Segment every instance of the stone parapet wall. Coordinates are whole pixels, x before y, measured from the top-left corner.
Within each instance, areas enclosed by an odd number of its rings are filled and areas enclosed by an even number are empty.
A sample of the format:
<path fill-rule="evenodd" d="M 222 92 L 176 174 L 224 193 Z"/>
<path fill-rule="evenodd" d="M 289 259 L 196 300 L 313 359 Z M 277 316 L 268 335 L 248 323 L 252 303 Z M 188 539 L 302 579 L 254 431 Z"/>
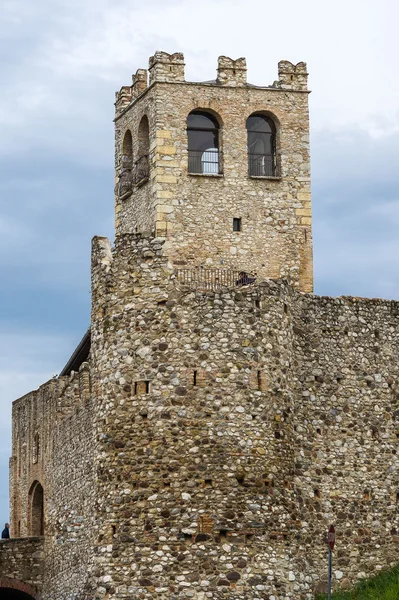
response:
<path fill-rule="evenodd" d="M 2 595 L 1 588 L 5 588 L 16 589 L 30 594 L 37 600 L 41 598 L 44 574 L 44 538 L 28 538 L 26 539 L 20 539 L 0 540 L 0 596 Z"/>
<path fill-rule="evenodd" d="M 94 466 L 93 407 L 90 385 L 90 368 L 88 363 L 83 363 L 78 372 L 53 380 L 13 403 L 13 455 L 11 459 L 11 535 L 30 536 L 33 527 L 31 490 L 36 481 L 40 483 L 44 492 L 43 514 L 45 541 L 45 570 L 43 576 L 43 600 L 68 600 L 74 591 L 84 589 L 89 579 L 89 563 L 92 556 L 94 529 L 94 510 L 96 490 Z"/>
<path fill-rule="evenodd" d="M 335 524 L 337 537 L 334 566 L 334 577 L 337 585 L 348 586 L 358 579 L 369 577 L 397 562 L 399 538 L 399 369 L 397 359 L 399 348 L 399 302 L 348 297 L 332 298 L 302 295 L 293 306 L 295 329 L 294 349 L 298 367 L 293 384 L 295 391 L 295 485 L 302 522 L 301 543 L 313 565 L 309 570 L 322 573 L 326 562 L 321 543 L 330 522 Z"/>
<path fill-rule="evenodd" d="M 47 493 L 46 498 L 46 565 L 43 600 L 69 600 L 72 594 L 78 591 L 81 595 L 90 588 L 90 569 L 96 532 L 96 517 L 95 512 L 97 488 L 96 483 L 94 458 L 95 454 L 95 444 L 93 425 L 94 399 L 87 399 L 86 403 L 59 422 L 53 432 L 53 446 L 51 458 L 46 468 Z"/>
<path fill-rule="evenodd" d="M 29 516 L 29 493 L 32 485 L 36 480 L 43 486 L 46 495 L 48 475 L 52 476 L 52 471 L 46 472 L 48 465 L 52 463 L 52 455 L 54 447 L 54 432 L 66 418 L 77 412 L 85 406 L 90 397 L 90 377 L 88 364 L 84 363 L 78 373 L 73 373 L 69 376 L 58 377 L 44 384 L 37 390 L 33 391 L 14 402 L 12 410 L 13 433 L 12 440 L 12 454 L 10 466 L 11 531 L 13 536 L 27 536 L 32 534 Z M 68 430 L 67 420 L 64 421 Z"/>

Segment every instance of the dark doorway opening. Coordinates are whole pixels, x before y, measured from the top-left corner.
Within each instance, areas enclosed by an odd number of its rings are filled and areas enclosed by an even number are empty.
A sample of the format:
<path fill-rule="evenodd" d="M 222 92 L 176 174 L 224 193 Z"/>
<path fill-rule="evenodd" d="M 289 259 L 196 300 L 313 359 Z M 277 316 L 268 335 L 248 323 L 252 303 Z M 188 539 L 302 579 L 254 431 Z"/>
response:
<path fill-rule="evenodd" d="M 41 484 L 37 481 L 32 484 L 29 495 L 31 512 L 30 517 L 30 535 L 34 537 L 43 536 L 44 534 L 44 499 L 43 488 Z"/>
<path fill-rule="evenodd" d="M 0 588 L 0 596 L 1 600 L 34 600 L 33 596 L 30 595 L 26 593 L 15 589 L 7 588 Z"/>

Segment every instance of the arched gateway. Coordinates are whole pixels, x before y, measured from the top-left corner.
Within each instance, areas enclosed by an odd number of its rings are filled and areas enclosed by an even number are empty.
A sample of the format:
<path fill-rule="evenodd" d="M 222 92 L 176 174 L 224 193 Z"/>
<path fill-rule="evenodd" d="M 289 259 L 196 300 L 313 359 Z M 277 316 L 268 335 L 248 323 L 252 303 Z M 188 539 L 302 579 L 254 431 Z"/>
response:
<path fill-rule="evenodd" d="M 11 578 L 0 578 L 0 596 L 1 600 L 40 600 L 40 598 L 32 586 Z"/>
<path fill-rule="evenodd" d="M 39 481 L 34 481 L 29 492 L 29 497 L 30 513 L 28 522 L 30 534 L 32 536 L 44 536 L 44 499 L 43 488 Z"/>

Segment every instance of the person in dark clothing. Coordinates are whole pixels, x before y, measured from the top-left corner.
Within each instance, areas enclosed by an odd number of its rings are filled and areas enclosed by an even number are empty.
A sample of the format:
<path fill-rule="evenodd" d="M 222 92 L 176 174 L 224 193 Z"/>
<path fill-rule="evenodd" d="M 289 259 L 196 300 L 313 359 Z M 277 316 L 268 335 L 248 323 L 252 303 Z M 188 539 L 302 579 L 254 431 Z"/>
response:
<path fill-rule="evenodd" d="M 252 277 L 247 273 L 245 271 L 241 271 L 240 273 L 239 271 L 239 278 L 236 282 L 236 286 L 244 286 L 249 285 L 255 282 L 256 281 L 256 277 Z"/>
<path fill-rule="evenodd" d="M 9 530 L 10 526 L 9 523 L 5 523 L 5 527 L 3 531 L 2 532 L 2 539 L 10 539 L 10 534 Z"/>

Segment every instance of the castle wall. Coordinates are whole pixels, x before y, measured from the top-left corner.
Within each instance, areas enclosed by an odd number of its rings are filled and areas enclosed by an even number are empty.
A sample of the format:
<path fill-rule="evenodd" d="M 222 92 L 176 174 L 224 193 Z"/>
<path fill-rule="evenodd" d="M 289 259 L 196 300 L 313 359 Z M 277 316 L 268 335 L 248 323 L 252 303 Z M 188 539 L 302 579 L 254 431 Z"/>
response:
<path fill-rule="evenodd" d="M 13 403 L 13 455 L 11 459 L 11 536 L 25 538 L 44 534 L 45 559 L 43 571 L 42 599 L 68 600 L 72 593 L 82 592 L 88 580 L 88 567 L 92 553 L 94 529 L 94 508 L 96 491 L 94 470 L 93 401 L 90 395 L 89 365 L 85 362 L 78 373 L 53 380 Z M 32 492 L 37 481 L 43 487 L 43 516 L 33 506 Z M 24 555 L 20 553 L 19 558 L 24 568 L 29 568 Z M 41 532 L 39 522 L 43 523 Z"/>
<path fill-rule="evenodd" d="M 35 598 L 39 598 L 42 587 L 44 574 L 44 540 L 40 538 L 32 538 L 28 539 L 22 539 L 0 540 L 0 595 L 3 596 L 2 588 L 16 589 L 30 594 Z"/>
<path fill-rule="evenodd" d="M 293 399 L 289 389 L 292 337 L 285 298 L 290 293 L 287 287 L 268 282 L 246 292 L 201 293 L 182 288 L 173 277 L 173 271 L 161 251 L 162 241 L 126 235 L 117 239 L 113 258 L 106 240 L 95 238 L 93 253 L 93 293 L 92 356 L 96 381 L 102 382 L 95 394 L 98 401 L 95 415 L 97 436 L 100 441 L 98 458 L 99 496 L 99 542 L 96 557 L 99 598 L 151 597 L 156 592 L 165 598 L 243 597 L 262 598 L 280 588 L 293 589 L 288 579 L 291 551 L 289 545 L 300 525 L 296 513 L 292 485 L 294 458 L 291 444 Z"/>
<path fill-rule="evenodd" d="M 301 545 L 309 560 L 309 573 L 326 577 L 326 553 L 321 542 L 329 523 L 335 523 L 337 540 L 334 555 L 334 575 L 337 585 L 347 586 L 358 579 L 369 577 L 397 562 L 399 538 L 399 462 L 397 453 L 399 440 L 399 370 L 397 358 L 399 350 L 399 303 L 385 300 L 352 298 L 326 298 L 302 294 L 294 306 L 295 338 L 294 347 L 298 368 L 294 383 L 296 389 L 295 412 L 295 475 L 294 480 L 301 517 Z"/>
<path fill-rule="evenodd" d="M 180 283 L 161 238 L 129 234 L 118 236 L 114 250 L 105 238 L 95 238 L 93 245 L 92 341 L 90 367 L 83 363 L 80 373 L 53 381 L 14 403 L 12 499 L 22 499 L 12 510 L 29 526 L 29 506 L 23 500 L 33 481 L 40 477 L 45 491 L 45 546 L 43 600 L 151 598 L 155 595 L 167 599 L 272 598 L 282 600 L 311 600 L 315 591 L 325 590 L 327 557 L 324 538 L 329 524 L 335 524 L 337 536 L 333 574 L 335 587 L 347 586 L 397 561 L 399 488 L 398 483 L 398 302 L 350 298 L 322 298 L 297 292 L 284 281 L 260 281 L 243 288 L 220 288 L 206 291 Z M 34 439 L 38 430 L 43 442 L 34 464 Z"/>
<path fill-rule="evenodd" d="M 93 398 L 87 398 L 86 403 L 66 417 L 57 425 L 53 434 L 53 445 L 52 460 L 47 469 L 48 474 L 49 488 L 47 501 L 46 566 L 43 590 L 43 600 L 69 600 L 72 594 L 79 594 L 75 597 L 83 597 L 90 587 L 90 568 L 93 552 L 96 520 L 95 516 L 96 486 L 94 464 L 95 442 L 93 432 L 93 422 L 94 402 Z"/>
<path fill-rule="evenodd" d="M 133 186 L 134 193 L 121 200 L 120 195 L 120 185 L 123 149 L 123 141 L 128 130 L 132 135 L 132 166 L 138 160 L 140 153 L 138 132 L 141 120 L 146 114 L 151 124 L 156 122 L 156 113 L 152 95 L 146 95 L 135 111 L 129 113 L 129 118 L 125 118 L 116 123 L 115 132 L 115 222 L 117 231 L 121 228 L 133 232 L 139 231 L 151 232 L 154 228 L 155 218 L 156 196 L 154 188 L 146 182 L 142 183 L 138 186 Z M 155 132 L 153 126 L 149 130 L 149 156 L 148 160 L 150 165 L 154 164 L 155 156 L 154 152 Z M 124 222 L 125 228 L 120 224 Z"/>
<path fill-rule="evenodd" d="M 96 558 L 99 596 L 124 598 L 137 593 L 149 598 L 155 592 L 170 598 L 241 597 L 312 598 L 313 591 L 325 589 L 327 553 L 324 539 L 329 523 L 335 523 L 337 534 L 333 585 L 343 587 L 392 564 L 397 558 L 398 529 L 397 448 L 397 303 L 377 300 L 335 299 L 299 294 L 283 282 L 266 281 L 243 289 L 208 292 L 182 287 L 162 250 L 162 240 L 125 235 L 118 238 L 113 256 L 105 239 L 95 241 L 93 260 L 93 353 L 98 379 L 105 383 L 98 390 L 97 432 L 103 443 L 98 466 L 101 480 L 99 524 L 103 540 Z"/>
<path fill-rule="evenodd" d="M 131 130 L 134 142 L 134 159 L 137 158 L 138 125 L 143 114 L 148 114 L 150 129 L 149 182 L 139 187 L 133 186 L 131 195 L 122 199 L 116 195 L 116 233 L 149 231 L 167 239 L 165 248 L 174 264 L 186 267 L 231 268 L 256 272 L 260 277 L 287 278 L 303 291 L 313 291 L 310 180 L 308 94 L 305 86 L 285 85 L 283 90 L 278 87 L 258 88 L 254 86 L 208 83 L 195 84 L 166 78 L 158 79 L 116 117 L 116 174 L 120 172 L 122 161 L 122 141 L 127 128 Z M 188 174 L 188 166 L 186 120 L 189 112 L 199 109 L 210 111 L 219 119 L 222 175 Z M 248 177 L 247 139 L 246 119 L 256 111 L 273 116 L 277 129 L 277 177 Z M 242 232 L 233 232 L 233 218 L 241 218 Z"/>
<path fill-rule="evenodd" d="M 31 489 L 35 482 L 39 482 L 45 488 L 45 468 L 51 458 L 51 433 L 55 417 L 58 384 L 55 380 L 51 380 L 36 390 L 15 401 L 12 408 L 12 421 L 13 425 L 12 446 L 10 489 L 11 511 L 11 536 L 16 537 L 25 537 L 29 535 L 40 535 L 32 530 L 31 514 L 29 501 Z"/>

